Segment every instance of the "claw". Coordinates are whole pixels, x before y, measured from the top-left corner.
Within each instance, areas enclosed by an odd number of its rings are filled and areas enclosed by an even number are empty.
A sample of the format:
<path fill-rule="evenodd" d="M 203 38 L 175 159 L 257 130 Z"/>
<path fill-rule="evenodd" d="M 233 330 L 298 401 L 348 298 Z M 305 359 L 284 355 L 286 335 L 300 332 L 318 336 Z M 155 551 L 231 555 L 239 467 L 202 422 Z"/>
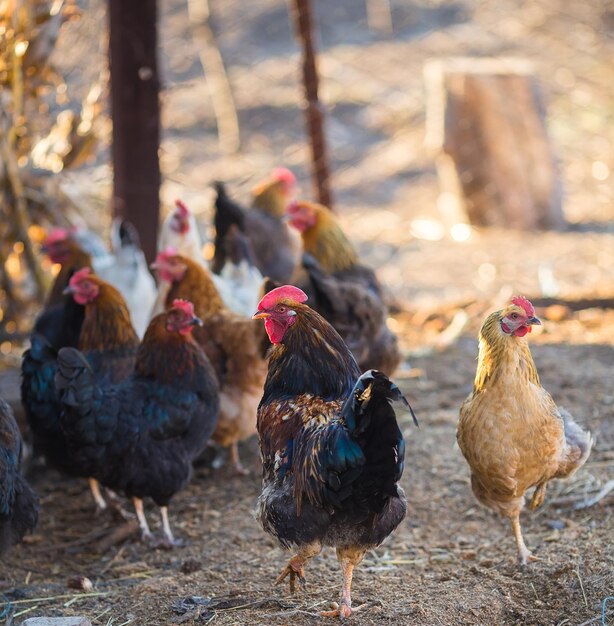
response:
<path fill-rule="evenodd" d="M 289 574 L 290 578 L 289 584 L 291 593 L 296 592 L 296 582 L 297 578 L 301 586 L 304 588 L 306 584 L 303 567 L 299 565 L 294 564 L 291 559 L 287 566 L 282 571 L 274 583 L 277 585 L 283 582 Z"/>
<path fill-rule="evenodd" d="M 323 617 L 339 617 L 340 619 L 344 619 L 349 618 L 352 614 L 362 610 L 369 606 L 368 604 L 362 604 L 357 607 L 353 608 L 344 602 L 341 602 L 340 606 L 336 602 L 332 604 L 333 609 L 329 611 L 322 611 L 318 614 Z"/>

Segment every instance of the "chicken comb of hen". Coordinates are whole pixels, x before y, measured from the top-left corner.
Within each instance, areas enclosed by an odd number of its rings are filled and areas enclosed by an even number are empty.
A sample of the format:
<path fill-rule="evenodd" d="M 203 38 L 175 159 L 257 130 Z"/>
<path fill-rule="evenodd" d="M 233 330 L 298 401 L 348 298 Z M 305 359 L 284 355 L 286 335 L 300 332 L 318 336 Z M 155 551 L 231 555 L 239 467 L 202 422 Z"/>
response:
<path fill-rule="evenodd" d="M 83 268 L 75 272 L 71 277 L 69 281 L 69 287 L 73 288 L 77 287 L 82 281 L 89 277 L 92 272 L 89 267 L 83 267 Z"/>
<path fill-rule="evenodd" d="M 49 246 L 59 242 L 67 240 L 70 236 L 70 230 L 61 227 L 57 227 L 52 229 L 46 237 L 44 241 L 44 245 Z"/>
<path fill-rule="evenodd" d="M 179 254 L 177 249 L 175 247 L 169 246 L 157 254 L 155 261 L 156 264 L 167 261 L 171 258 Z"/>
<path fill-rule="evenodd" d="M 533 317 L 535 314 L 535 310 L 532 304 L 529 300 L 522 296 L 514 296 L 511 301 L 514 305 L 518 306 L 524 310 L 528 317 Z"/>
<path fill-rule="evenodd" d="M 182 200 L 176 198 L 175 203 L 176 207 L 176 211 L 181 217 L 185 218 L 189 216 L 190 212 L 189 208 L 187 206 Z"/>
<path fill-rule="evenodd" d="M 280 301 L 288 301 L 298 303 L 303 303 L 307 301 L 308 297 L 301 289 L 291 285 L 285 285 L 276 288 L 267 293 L 261 300 L 258 305 L 258 310 L 261 311 L 271 309 Z"/>
<path fill-rule="evenodd" d="M 284 183 L 288 187 L 293 187 L 296 183 L 296 178 L 292 171 L 286 168 L 280 167 L 274 169 L 271 175 L 273 179 Z"/>
<path fill-rule="evenodd" d="M 193 317 L 195 316 L 193 303 L 187 300 L 181 299 L 175 299 L 172 303 L 172 309 L 180 310 L 185 313 L 188 317 Z"/>

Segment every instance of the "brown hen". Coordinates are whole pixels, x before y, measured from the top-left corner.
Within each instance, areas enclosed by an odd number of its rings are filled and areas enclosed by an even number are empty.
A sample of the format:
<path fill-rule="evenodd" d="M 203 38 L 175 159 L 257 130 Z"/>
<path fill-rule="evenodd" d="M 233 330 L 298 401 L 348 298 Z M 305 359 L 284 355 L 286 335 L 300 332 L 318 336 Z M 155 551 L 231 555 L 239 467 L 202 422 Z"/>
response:
<path fill-rule="evenodd" d="M 577 425 L 570 414 L 557 406 L 551 396 L 541 385 L 529 348 L 526 336 L 535 324 L 541 324 L 530 302 L 523 297 L 515 297 L 510 305 L 489 315 L 480 330 L 478 364 L 473 391 L 461 406 L 456 439 L 471 469 L 471 483 L 474 494 L 481 503 L 510 519 L 518 550 L 519 561 L 523 565 L 535 559 L 524 543 L 519 521 L 526 491 L 535 486 L 530 506 L 532 510 L 543 503 L 547 481 L 556 478 L 567 478 L 586 462 L 592 446 L 592 435 Z"/>
<path fill-rule="evenodd" d="M 212 437 L 215 442 L 230 449 L 231 460 L 237 472 L 244 473 L 238 454 L 238 442 L 256 433 L 256 412 L 266 374 L 266 364 L 260 348 L 263 334 L 260 325 L 250 319 L 230 311 L 224 304 L 209 273 L 204 267 L 190 259 L 164 250 L 157 257 L 154 265 L 161 279 L 171 284 L 167 298 L 168 303 L 178 298 L 192 300 L 197 315 L 203 320 L 203 326 L 194 331 L 194 337 L 203 348 L 214 368 L 220 384 L 220 417 L 215 431 Z"/>

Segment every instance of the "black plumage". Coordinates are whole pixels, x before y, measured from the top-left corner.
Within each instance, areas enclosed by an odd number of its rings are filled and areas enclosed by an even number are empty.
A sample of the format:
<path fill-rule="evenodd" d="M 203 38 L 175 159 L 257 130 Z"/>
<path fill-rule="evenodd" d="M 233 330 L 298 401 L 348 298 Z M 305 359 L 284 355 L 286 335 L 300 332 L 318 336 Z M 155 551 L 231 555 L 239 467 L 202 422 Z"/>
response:
<path fill-rule="evenodd" d="M 258 502 L 257 515 L 264 529 L 278 539 L 284 547 L 296 547 L 297 551 L 280 577 L 291 576 L 291 589 L 295 576 L 302 578 L 303 565 L 324 546 L 335 546 L 344 572 L 344 615 L 351 613 L 349 590 L 351 571 L 367 550 L 378 545 L 400 524 L 406 513 L 406 500 L 398 482 L 403 471 L 405 446 L 392 403 L 401 400 L 413 412 L 398 387 L 379 371 L 369 370 L 361 375 L 355 360 L 337 331 L 315 311 L 289 297 L 283 297 L 272 304 L 268 293 L 259 306 L 258 316 L 266 319 L 273 346 L 263 398 L 258 409 L 258 427 L 263 465 L 263 489 Z M 271 293 L 300 292 L 294 287 L 281 287 Z"/>
<path fill-rule="evenodd" d="M 81 464 L 87 466 L 95 478 L 105 486 L 135 499 L 150 497 L 161 507 L 166 507 L 174 494 L 186 486 L 192 474 L 192 462 L 201 452 L 215 429 L 219 411 L 218 386 L 214 371 L 204 352 L 194 341 L 192 336 L 171 328 L 172 316 L 178 314 L 175 308 L 152 319 L 139 350 L 131 377 L 116 385 L 100 382 L 83 354 L 71 347 L 59 351 L 56 384 L 63 405 L 62 424 L 71 455 Z"/>
<path fill-rule="evenodd" d="M 38 498 L 21 474 L 22 448 L 22 442 L 20 433 L 10 407 L 4 400 L 0 399 L 0 556 L 6 552 L 9 548 L 20 541 L 26 533 L 34 529 L 38 519 Z"/>

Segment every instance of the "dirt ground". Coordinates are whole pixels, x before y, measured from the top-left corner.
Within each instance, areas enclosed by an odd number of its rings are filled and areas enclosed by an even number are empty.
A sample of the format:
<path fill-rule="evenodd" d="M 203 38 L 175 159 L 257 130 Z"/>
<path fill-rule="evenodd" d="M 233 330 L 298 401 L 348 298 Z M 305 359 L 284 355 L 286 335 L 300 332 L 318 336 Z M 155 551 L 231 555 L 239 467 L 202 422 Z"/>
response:
<path fill-rule="evenodd" d="M 614 479 L 614 175 L 612 28 L 614 11 L 605 2 L 392 2 L 395 36 L 378 35 L 367 28 L 363 2 L 315 2 L 321 33 L 323 92 L 327 105 L 335 197 L 342 222 L 366 261 L 375 267 L 396 305 L 390 324 L 400 336 L 406 359 L 396 376 L 419 416 L 419 430 L 403 415 L 402 426 L 407 439 L 406 469 L 402 481 L 409 502 L 407 519 L 384 545 L 370 553 L 354 574 L 354 603 L 370 605 L 351 622 L 369 625 L 614 625 L 614 576 L 614 491 L 603 495 Z M 185 545 L 172 551 L 148 549 L 134 537 L 100 552 L 96 546 L 119 522 L 108 515 L 96 516 L 85 485 L 33 467 L 32 480 L 42 499 L 38 530 L 0 563 L 0 601 L 10 604 L 14 625 L 33 615 L 87 615 L 96 626 L 179 624 L 324 624 L 317 614 L 337 598 L 341 575 L 333 552 L 326 552 L 307 569 L 307 587 L 294 595 L 272 584 L 288 557 L 259 527 L 251 514 L 260 488 L 257 441 L 241 446 L 250 477 L 235 477 L 228 468 L 198 468 L 192 484 L 171 503 L 172 523 Z M 469 239 L 457 242 L 439 220 L 434 160 L 423 148 L 425 111 L 421 80 L 422 63 L 429 57 L 448 54 L 525 55 L 535 61 L 549 107 L 549 124 L 560 158 L 568 232 L 531 234 L 473 230 Z M 167 205 L 180 195 L 195 209 L 206 232 L 210 208 L 207 183 L 217 177 L 226 180 L 240 199 L 269 168 L 283 163 L 296 171 L 308 196 L 309 179 L 297 76 L 297 56 L 284 1 L 212 2 L 213 21 L 237 100 L 243 135 L 242 152 L 231 156 L 219 154 L 211 105 L 182 1 L 166 0 L 160 4 L 165 134 L 161 152 L 165 181 L 162 193 Z M 589 463 L 570 481 L 550 485 L 544 507 L 522 518 L 527 544 L 540 559 L 522 571 L 516 564 L 513 537 L 503 520 L 478 505 L 471 493 L 467 467 L 454 441 L 459 405 L 470 390 L 475 368 L 477 330 L 485 314 L 504 303 L 515 292 L 533 298 L 544 321 L 542 332 L 531 335 L 532 349 L 544 387 L 597 436 Z M 99 27 L 103 5 L 90 1 L 85 17 L 60 35 L 58 58 L 77 89 L 100 70 Z M 109 190 L 108 154 L 102 149 L 97 164 L 66 180 L 74 189 L 103 206 Z M 93 582 L 92 591 L 76 591 L 67 584 L 74 576 L 85 576 Z M 152 506 L 146 512 L 158 532 L 157 514 Z"/>

